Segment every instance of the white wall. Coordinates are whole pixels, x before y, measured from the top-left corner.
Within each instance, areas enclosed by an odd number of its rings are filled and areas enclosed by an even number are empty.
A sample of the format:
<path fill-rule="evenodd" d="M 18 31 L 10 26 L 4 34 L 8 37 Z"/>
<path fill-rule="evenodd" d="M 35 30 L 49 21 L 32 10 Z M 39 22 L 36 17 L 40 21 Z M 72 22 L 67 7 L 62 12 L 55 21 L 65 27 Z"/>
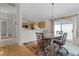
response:
<path fill-rule="evenodd" d="M 33 41 L 36 41 L 37 40 L 36 36 L 36 32 L 33 30 L 22 30 L 22 40 L 21 38 L 20 43 L 25 43 Z"/>
<path fill-rule="evenodd" d="M 2 13 L 0 13 L 0 19 L 3 20 L 9 19 L 9 15 Z"/>

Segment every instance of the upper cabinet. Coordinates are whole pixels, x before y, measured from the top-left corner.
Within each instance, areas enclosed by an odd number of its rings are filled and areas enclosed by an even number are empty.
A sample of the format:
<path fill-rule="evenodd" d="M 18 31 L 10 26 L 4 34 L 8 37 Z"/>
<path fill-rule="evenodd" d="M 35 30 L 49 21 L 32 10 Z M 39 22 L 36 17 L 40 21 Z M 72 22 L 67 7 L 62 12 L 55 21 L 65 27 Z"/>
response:
<path fill-rule="evenodd" d="M 45 22 L 44 21 L 40 21 L 39 23 L 38 21 L 38 28 L 45 28 Z"/>
<path fill-rule="evenodd" d="M 22 26 L 24 28 L 33 29 L 33 24 L 29 23 L 23 23 Z"/>
<path fill-rule="evenodd" d="M 40 21 L 36 24 L 37 23 L 32 24 L 34 23 L 23 23 L 22 26 L 23 28 L 32 29 L 33 30 L 34 29 L 41 28 L 39 29 L 44 29 L 45 27 L 45 21 Z"/>

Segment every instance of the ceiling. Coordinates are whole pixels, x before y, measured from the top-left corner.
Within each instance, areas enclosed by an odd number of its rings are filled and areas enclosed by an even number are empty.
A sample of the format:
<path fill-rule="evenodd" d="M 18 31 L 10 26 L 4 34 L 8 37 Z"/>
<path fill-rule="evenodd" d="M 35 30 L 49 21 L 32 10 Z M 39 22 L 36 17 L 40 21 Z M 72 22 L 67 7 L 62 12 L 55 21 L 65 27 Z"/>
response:
<path fill-rule="evenodd" d="M 53 15 L 56 16 L 67 13 L 70 11 L 79 11 L 79 3 L 55 3 L 53 7 Z"/>
<path fill-rule="evenodd" d="M 39 18 L 40 19 L 42 17 L 47 17 L 51 18 L 52 15 L 57 16 L 62 15 L 60 14 L 69 13 L 67 12 L 79 9 L 79 3 L 54 3 L 54 5 L 53 5 L 50 3 L 24 3 L 26 4 L 22 4 L 22 9 L 23 17 L 28 18 Z"/>
<path fill-rule="evenodd" d="M 51 17 L 52 15 L 52 4 L 50 3 L 24 3 L 26 4 L 22 4 L 22 12 L 24 17 L 33 17 L 31 18 L 36 17 Z"/>
<path fill-rule="evenodd" d="M 78 12 L 79 8 L 79 3 L 54 3 L 54 5 L 53 5 L 50 3 L 22 3 L 21 6 L 22 11 L 22 15 L 24 18 L 32 18 L 33 21 L 33 17 L 35 19 L 39 19 L 47 17 L 47 18 L 51 18 L 52 15 L 56 16 L 66 13 L 68 13 L 68 11 L 77 10 Z M 15 4 L 10 3 L 12 4 L 6 3 L 0 3 L 0 12 L 7 13 L 16 13 L 15 10 L 16 12 Z M 30 19 L 30 20 L 31 20 L 32 19 Z"/>
<path fill-rule="evenodd" d="M 12 3 L 0 3 L 0 13 L 3 13 L 8 15 L 11 14 L 9 15 L 14 14 L 16 13 L 16 4 Z"/>

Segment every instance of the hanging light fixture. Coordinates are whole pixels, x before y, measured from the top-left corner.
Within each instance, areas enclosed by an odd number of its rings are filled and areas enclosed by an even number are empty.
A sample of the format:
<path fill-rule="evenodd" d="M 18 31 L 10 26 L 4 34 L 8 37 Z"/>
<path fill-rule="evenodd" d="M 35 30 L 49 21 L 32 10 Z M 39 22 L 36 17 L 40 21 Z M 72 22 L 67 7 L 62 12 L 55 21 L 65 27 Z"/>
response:
<path fill-rule="evenodd" d="M 53 11 L 54 3 L 52 3 L 52 16 L 50 20 L 51 22 L 51 31 L 53 37 L 54 34 L 54 18 Z"/>
<path fill-rule="evenodd" d="M 51 18 L 52 20 L 54 16 L 53 15 L 53 9 L 54 3 L 52 3 L 52 18 Z"/>
<path fill-rule="evenodd" d="M 49 18 L 50 22 L 54 17 L 53 16 L 53 9 L 54 3 L 51 3 L 52 7 L 51 5 L 52 12 L 50 20 Z"/>

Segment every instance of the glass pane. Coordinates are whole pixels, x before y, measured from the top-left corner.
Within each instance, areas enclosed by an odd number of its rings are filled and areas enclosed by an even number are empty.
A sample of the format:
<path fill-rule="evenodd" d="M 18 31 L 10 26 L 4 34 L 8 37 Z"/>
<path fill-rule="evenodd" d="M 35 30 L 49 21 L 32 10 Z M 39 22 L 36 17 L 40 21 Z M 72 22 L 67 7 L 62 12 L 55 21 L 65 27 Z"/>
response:
<path fill-rule="evenodd" d="M 63 32 L 67 32 L 67 38 L 68 40 L 72 40 L 72 34 L 73 36 L 72 31 L 73 27 L 72 23 L 67 23 L 69 24 L 62 24 L 62 30 Z"/>
<path fill-rule="evenodd" d="M 1 21 L 1 39 L 6 39 L 6 21 Z"/>
<path fill-rule="evenodd" d="M 61 31 L 61 21 L 59 20 L 60 21 L 55 21 L 54 24 L 54 34 L 56 37 L 56 32 L 59 31 Z"/>
<path fill-rule="evenodd" d="M 55 28 L 55 36 L 56 34 L 57 31 L 61 31 L 61 29 L 60 24 L 56 24 L 54 30 Z"/>

